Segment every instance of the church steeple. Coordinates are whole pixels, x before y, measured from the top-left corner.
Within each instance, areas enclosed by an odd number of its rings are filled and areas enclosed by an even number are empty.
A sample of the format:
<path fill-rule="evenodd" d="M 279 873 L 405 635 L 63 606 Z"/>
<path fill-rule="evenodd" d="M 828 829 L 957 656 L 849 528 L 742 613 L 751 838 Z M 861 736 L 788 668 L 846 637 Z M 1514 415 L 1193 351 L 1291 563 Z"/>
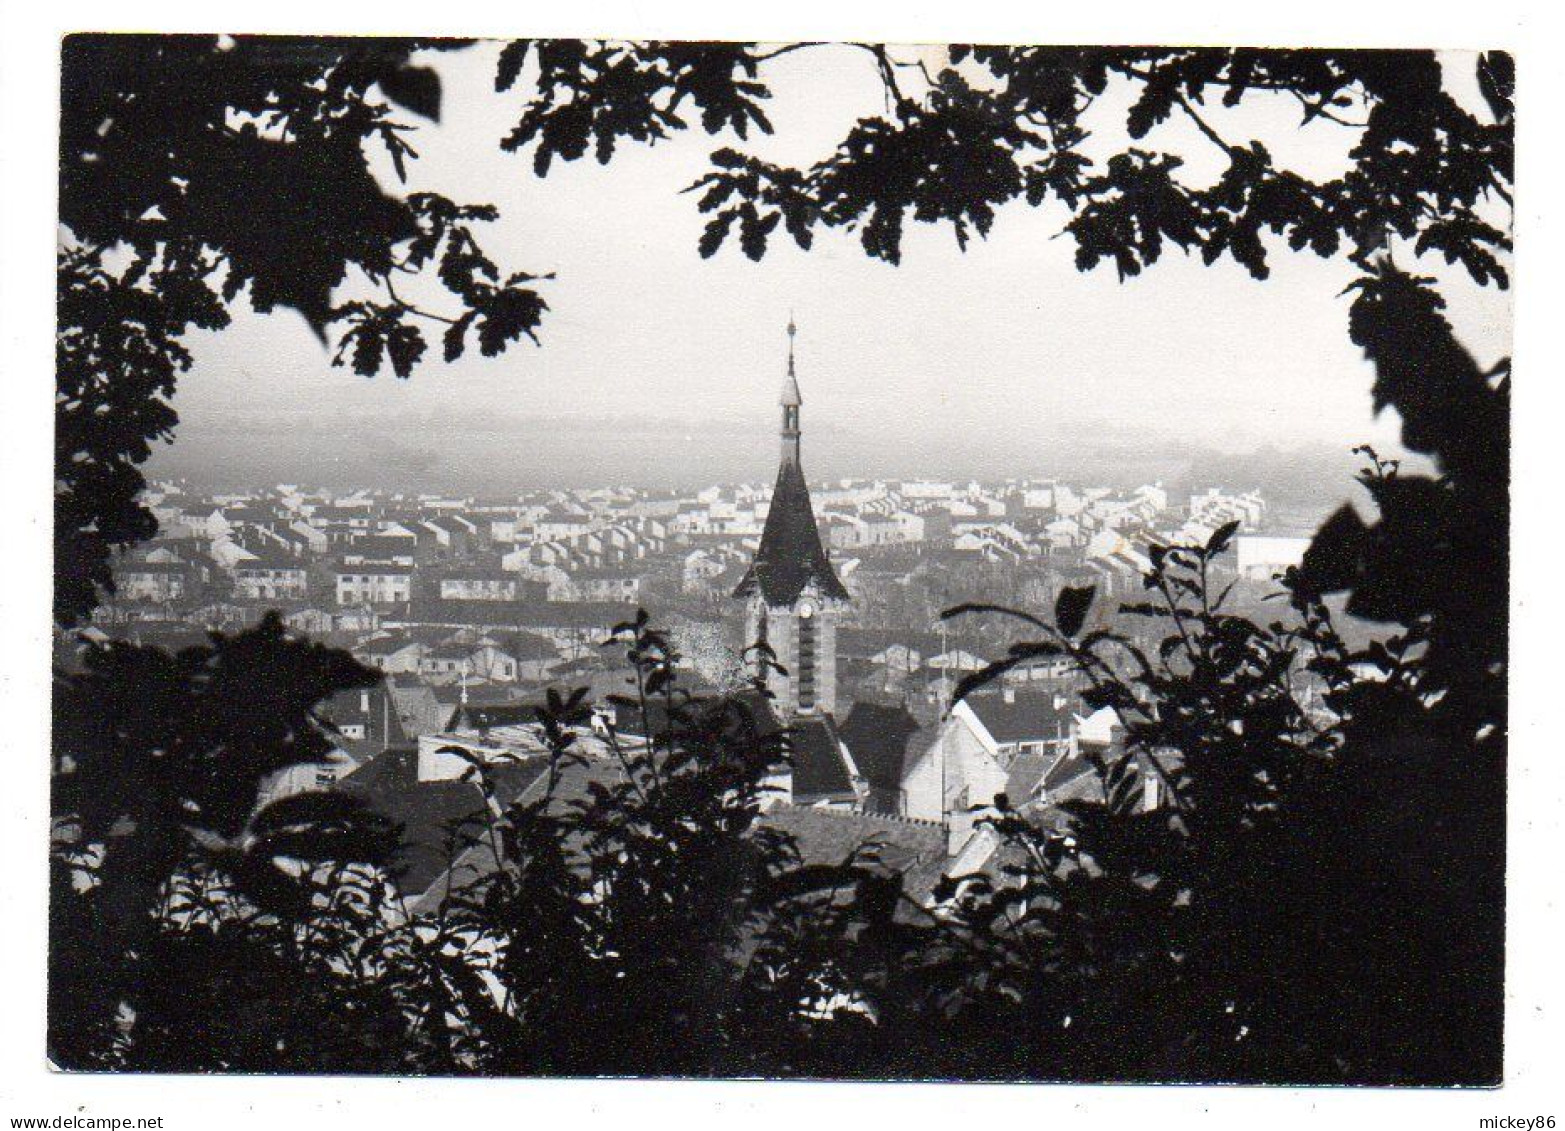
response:
<path fill-rule="evenodd" d="M 790 317 L 788 365 L 780 401 L 782 414 L 780 467 L 756 556 L 733 595 L 750 600 L 751 634 L 767 622 L 774 649 L 792 675 L 775 690 L 785 716 L 829 713 L 835 709 L 835 607 L 850 597 L 831 565 L 817 526 L 800 458 L 800 397 L 794 351 L 797 328 Z"/>
<path fill-rule="evenodd" d="M 768 515 L 754 562 L 735 592 L 735 596 L 747 596 L 759 589 L 767 604 L 775 608 L 794 604 L 806 588 L 813 584 L 819 595 L 828 599 L 847 600 L 849 595 L 834 572 L 820 538 L 800 460 L 800 407 L 802 403 L 796 377 L 793 348 L 796 326 L 790 317 L 788 370 L 780 400 L 782 411 L 782 449 L 779 470 Z"/>

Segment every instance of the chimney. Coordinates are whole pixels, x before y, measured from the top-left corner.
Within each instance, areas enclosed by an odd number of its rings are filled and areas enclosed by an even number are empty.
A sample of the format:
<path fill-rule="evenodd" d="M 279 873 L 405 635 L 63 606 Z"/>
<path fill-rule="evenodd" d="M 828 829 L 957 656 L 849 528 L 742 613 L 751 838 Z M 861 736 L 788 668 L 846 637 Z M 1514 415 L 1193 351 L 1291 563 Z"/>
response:
<path fill-rule="evenodd" d="M 1006 704 L 1015 704 L 1016 693 L 1013 686 L 1005 685 L 1002 692 L 1003 700 Z"/>
<path fill-rule="evenodd" d="M 974 834 L 974 819 L 972 814 L 966 811 L 965 802 L 959 811 L 952 811 L 947 814 L 945 822 L 947 838 L 946 852 L 947 858 L 955 858 L 966 846 Z"/>

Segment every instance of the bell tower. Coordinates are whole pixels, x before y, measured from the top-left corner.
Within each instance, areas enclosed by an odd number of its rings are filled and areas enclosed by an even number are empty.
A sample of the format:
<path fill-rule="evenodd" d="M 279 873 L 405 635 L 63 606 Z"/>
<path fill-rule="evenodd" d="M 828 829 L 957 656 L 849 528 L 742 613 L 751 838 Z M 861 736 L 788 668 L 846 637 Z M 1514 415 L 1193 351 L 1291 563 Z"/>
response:
<path fill-rule="evenodd" d="M 766 639 L 787 674 L 768 676 L 777 711 L 784 720 L 832 715 L 837 709 L 836 662 L 836 624 L 841 608 L 850 598 L 830 562 L 819 533 L 801 463 L 801 397 L 797 380 L 794 347 L 797 328 L 790 318 L 787 368 L 780 398 L 781 415 L 779 471 L 761 540 L 752 564 L 733 595 L 747 601 L 747 640 Z"/>

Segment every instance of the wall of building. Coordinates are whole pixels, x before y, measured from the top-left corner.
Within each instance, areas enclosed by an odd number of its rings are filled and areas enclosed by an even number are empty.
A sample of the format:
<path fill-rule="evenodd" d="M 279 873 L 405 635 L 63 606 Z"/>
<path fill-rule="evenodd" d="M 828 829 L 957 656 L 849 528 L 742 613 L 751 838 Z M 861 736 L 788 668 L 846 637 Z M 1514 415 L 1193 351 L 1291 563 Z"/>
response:
<path fill-rule="evenodd" d="M 766 617 L 768 642 L 776 654 L 776 660 L 789 674 L 785 677 L 772 672 L 767 684 L 775 697 L 774 708 L 786 719 L 800 710 L 797 684 L 801 670 L 799 649 L 800 619 L 794 607 L 767 608 Z M 814 701 L 806 713 L 836 713 L 838 708 L 837 685 L 837 610 L 829 602 L 817 602 L 817 612 L 810 618 L 814 623 Z M 758 639 L 761 602 L 754 598 L 747 617 L 746 646 Z"/>
<path fill-rule="evenodd" d="M 958 705 L 942 724 L 929 746 L 917 754 L 904 778 L 902 792 L 902 815 L 918 819 L 946 822 L 950 830 L 951 852 L 958 852 L 972 834 L 974 819 L 968 808 L 975 805 L 988 805 L 1005 787 L 1008 776 L 997 760 L 995 748 L 983 735 L 964 705 Z"/>

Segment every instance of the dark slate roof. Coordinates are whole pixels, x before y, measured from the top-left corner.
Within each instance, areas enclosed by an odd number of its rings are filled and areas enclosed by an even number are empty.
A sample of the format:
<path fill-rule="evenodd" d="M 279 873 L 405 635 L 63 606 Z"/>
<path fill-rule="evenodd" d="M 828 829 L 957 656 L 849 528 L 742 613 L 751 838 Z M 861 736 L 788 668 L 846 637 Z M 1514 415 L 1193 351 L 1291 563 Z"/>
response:
<path fill-rule="evenodd" d="M 821 540 L 812 509 L 807 485 L 797 461 L 785 460 L 781 466 L 759 546 L 754 561 L 735 591 L 735 597 L 749 596 L 758 588 L 769 606 L 791 605 L 812 581 L 825 597 L 848 601 L 849 594 L 833 570 Z"/>
<path fill-rule="evenodd" d="M 545 700 L 539 699 L 530 701 L 458 705 L 450 717 L 446 729 L 453 733 L 468 730 L 487 731 L 499 727 L 536 724 L 538 720 L 538 710 L 545 705 Z"/>
<path fill-rule="evenodd" d="M 856 795 L 848 765 L 843 756 L 835 723 L 830 715 L 797 718 L 790 727 L 793 795 L 796 800 L 855 799 Z"/>
<path fill-rule="evenodd" d="M 1046 780 L 1048 802 L 1052 806 L 1057 806 L 1069 800 L 1089 800 L 1102 802 L 1104 798 L 1101 779 L 1091 767 L 1078 765 L 1074 774 L 1066 775 L 1057 780 Z"/>
<path fill-rule="evenodd" d="M 481 792 L 475 783 L 455 780 L 419 782 L 416 775 L 416 748 L 391 748 L 340 781 L 337 789 L 360 797 L 375 810 L 402 826 L 402 836 L 393 866 L 399 889 L 410 898 L 421 894 L 449 869 L 452 853 L 451 829 L 462 827 L 469 835 L 481 829 L 487 809 Z M 548 760 L 541 757 L 517 763 L 489 767 L 488 772 L 499 802 L 506 806 L 546 771 Z"/>
<path fill-rule="evenodd" d="M 872 787 L 894 791 L 900 789 L 904 767 L 910 744 L 922 728 L 916 718 L 900 703 L 893 705 L 856 701 L 838 730 L 860 773 Z"/>
<path fill-rule="evenodd" d="M 1007 702 L 1003 692 L 985 693 L 970 696 L 965 700 L 998 744 L 1047 741 L 1063 737 L 1070 731 L 1072 701 L 1067 696 L 1061 706 L 1055 707 L 1053 692 L 1029 692 L 1017 691 L 1011 702 Z"/>
<path fill-rule="evenodd" d="M 370 799 L 387 791 L 395 791 L 417 784 L 416 773 L 417 748 L 411 744 L 387 749 L 379 755 L 360 764 L 358 768 L 338 781 L 337 788 Z"/>
<path fill-rule="evenodd" d="M 407 532 L 364 534 L 354 538 L 349 547 L 352 551 L 365 553 L 375 550 L 384 550 L 400 553 L 410 552 L 417 540 L 416 533 Z"/>
<path fill-rule="evenodd" d="M 110 624 L 99 626 L 106 636 L 140 646 L 158 647 L 171 651 L 181 651 L 188 648 L 208 647 L 212 644 L 208 631 L 200 626 L 182 622 L 160 621 L 132 621 L 116 624 Z"/>
<path fill-rule="evenodd" d="M 440 570 L 436 576 L 441 580 L 481 580 L 518 582 L 522 579 L 518 573 L 505 570 L 498 565 L 463 564 L 450 566 Z"/>
<path fill-rule="evenodd" d="M 1079 751 L 1073 755 L 1068 754 L 1059 758 L 1052 763 L 1043 780 L 1044 787 L 1051 791 L 1061 789 L 1068 783 L 1083 775 L 1090 775 L 1096 778 L 1096 771 L 1090 760 Z"/>
<path fill-rule="evenodd" d="M 737 710 L 736 717 L 744 719 L 761 735 L 772 734 L 783 729 L 770 700 L 751 688 L 723 693 L 709 684 L 697 673 L 681 671 L 679 675 L 679 689 L 689 696 L 683 706 L 698 717 L 701 712 Z M 660 737 L 668 730 L 669 717 L 667 707 L 660 695 L 648 697 L 644 715 L 635 692 L 635 675 L 623 668 L 618 681 L 624 686 L 598 694 L 614 708 L 614 728 L 618 733 L 645 739 L 647 730 Z M 612 686 L 608 681 L 603 681 L 604 689 Z"/>
<path fill-rule="evenodd" d="M 416 890 L 407 882 L 402 889 L 410 895 L 418 895 L 411 908 L 415 914 L 433 911 L 449 894 L 479 884 L 495 872 L 498 864 L 492 840 L 481 836 L 454 860 L 441 856 L 441 867 Z M 583 760 L 563 760 L 558 763 L 554 791 L 548 800 L 548 811 L 557 816 L 591 799 L 595 786 L 610 786 L 624 780 L 624 772 L 618 760 L 611 758 L 590 758 Z M 519 802 L 528 803 L 543 798 L 547 783 L 548 757 L 540 757 L 514 766 L 490 767 L 504 771 L 506 776 L 495 781 L 497 798 L 503 806 Z M 568 859 L 590 849 L 579 833 L 566 838 L 565 847 Z M 468 784 L 468 789 L 477 794 L 477 789 Z"/>
<path fill-rule="evenodd" d="M 788 834 L 794 839 L 803 864 L 840 864 L 855 856 L 862 863 L 875 863 L 904 877 L 904 891 L 918 902 L 927 897 L 947 865 L 945 829 L 938 823 L 877 814 L 795 805 L 780 805 L 761 815 L 760 823 Z"/>
<path fill-rule="evenodd" d="M 394 634 L 360 643 L 355 650 L 368 657 L 385 657 L 410 647 L 420 645 L 419 641 L 406 634 Z"/>
<path fill-rule="evenodd" d="M 122 562 L 115 571 L 122 576 L 165 574 L 175 574 L 184 575 L 189 572 L 189 564 L 182 562 L 167 563 L 161 562 L 139 561 Z"/>
<path fill-rule="evenodd" d="M 401 725 L 396 708 L 384 684 L 370 688 L 345 690 L 337 693 L 318 706 L 315 713 L 336 727 L 359 725 L 366 729 L 363 739 L 349 739 L 340 735 L 334 737 L 335 743 L 361 763 L 390 748 L 405 745 L 409 739 Z"/>
<path fill-rule="evenodd" d="M 792 788 L 795 799 L 855 801 L 856 794 L 848 763 L 843 757 L 834 718 L 827 716 L 797 718 L 787 730 L 791 743 Z M 746 690 L 726 695 L 702 695 L 693 683 L 688 689 L 695 692 L 689 704 L 690 710 L 723 709 L 726 703 L 740 708 L 735 725 L 753 726 L 762 736 L 781 728 L 771 703 L 757 691 Z M 644 718 L 639 704 L 623 693 L 613 700 L 616 731 L 626 736 L 643 737 L 649 728 L 656 736 L 669 726 L 665 706 L 656 696 L 648 701 Z"/>
<path fill-rule="evenodd" d="M 1037 790 L 1043 785 L 1044 779 L 1051 767 L 1060 757 L 1056 754 L 1027 754 L 1018 755 L 1009 766 L 1005 792 L 1012 806 L 1023 806 L 1033 801 Z"/>
<path fill-rule="evenodd" d="M 335 568 L 334 574 L 338 576 L 360 575 L 373 576 L 391 576 L 412 575 L 413 567 L 403 564 L 379 561 L 365 561 L 354 565 L 345 564 Z"/>
<path fill-rule="evenodd" d="M 547 638 L 531 632 L 518 631 L 506 636 L 503 641 L 504 650 L 518 660 L 557 659 L 559 654 L 555 644 Z"/>

